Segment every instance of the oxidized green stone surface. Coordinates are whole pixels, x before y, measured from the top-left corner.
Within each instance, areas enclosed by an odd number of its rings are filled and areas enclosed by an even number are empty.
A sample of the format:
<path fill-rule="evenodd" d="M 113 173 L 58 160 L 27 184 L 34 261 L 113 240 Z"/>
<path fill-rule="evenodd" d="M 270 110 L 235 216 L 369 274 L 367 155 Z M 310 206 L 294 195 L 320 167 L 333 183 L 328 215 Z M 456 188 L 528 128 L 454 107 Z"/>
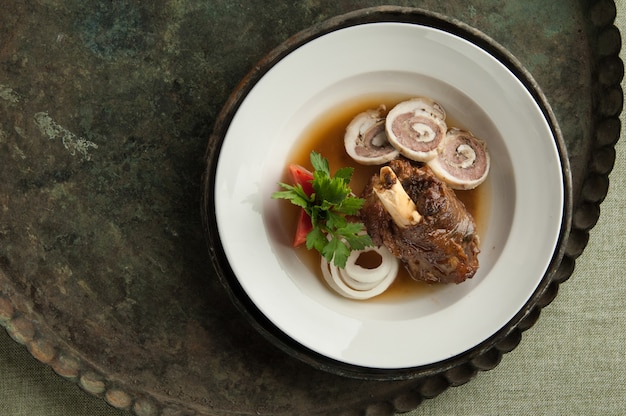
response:
<path fill-rule="evenodd" d="M 293 3 L 273 1 L 35 1 L 4 0 L 0 26 L 0 291 L 15 300 L 21 312 L 38 319 L 40 334 L 67 350 L 108 379 L 158 402 L 178 404 L 220 415 L 261 412 L 299 414 L 356 408 L 359 403 L 384 398 L 409 386 L 411 382 L 371 382 L 347 379 L 317 371 L 277 350 L 254 331 L 236 310 L 215 277 L 208 258 L 200 215 L 201 179 L 205 149 L 216 116 L 239 81 L 268 52 L 299 31 L 337 15 L 384 2 L 311 0 Z M 587 3 L 568 0 L 493 1 L 428 1 L 394 1 L 401 6 L 415 6 L 442 13 L 479 29 L 510 50 L 527 68 L 545 92 L 561 126 L 570 153 L 575 191 L 580 188 L 591 136 L 592 94 Z"/>

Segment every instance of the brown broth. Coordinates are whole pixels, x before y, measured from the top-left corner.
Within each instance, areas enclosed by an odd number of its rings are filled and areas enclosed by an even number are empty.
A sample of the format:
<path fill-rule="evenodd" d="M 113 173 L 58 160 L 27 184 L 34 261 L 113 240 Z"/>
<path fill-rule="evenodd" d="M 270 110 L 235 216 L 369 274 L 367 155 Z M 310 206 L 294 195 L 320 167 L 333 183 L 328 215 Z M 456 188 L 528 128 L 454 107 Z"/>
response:
<path fill-rule="evenodd" d="M 311 169 L 309 157 L 312 150 L 318 152 L 329 161 L 331 173 L 342 167 L 349 166 L 355 168 L 350 185 L 355 194 L 359 195 L 371 177 L 380 170 L 380 166 L 367 166 L 356 163 L 346 152 L 344 146 L 344 135 L 346 127 L 356 115 L 368 109 L 376 108 L 383 103 L 389 110 L 398 103 L 411 97 L 397 95 L 393 96 L 369 96 L 346 103 L 324 114 L 309 127 L 298 141 L 289 158 L 288 163 L 295 163 Z M 455 191 L 456 195 L 465 205 L 476 221 L 478 234 L 482 235 L 489 205 L 488 185 L 484 184 L 474 189 L 466 191 Z M 413 280 L 402 266 L 397 278 L 388 290 L 374 299 L 383 301 L 433 291 L 437 286 Z M 294 250 L 305 265 L 321 279 L 320 257 L 317 252 L 308 250 L 303 246 Z M 292 237 L 295 230 L 299 208 L 286 203 L 281 205 L 281 215 L 290 225 L 287 229 Z M 463 128 L 448 115 L 446 121 L 451 126 Z M 290 178 L 286 172 L 283 181 L 289 182 Z"/>

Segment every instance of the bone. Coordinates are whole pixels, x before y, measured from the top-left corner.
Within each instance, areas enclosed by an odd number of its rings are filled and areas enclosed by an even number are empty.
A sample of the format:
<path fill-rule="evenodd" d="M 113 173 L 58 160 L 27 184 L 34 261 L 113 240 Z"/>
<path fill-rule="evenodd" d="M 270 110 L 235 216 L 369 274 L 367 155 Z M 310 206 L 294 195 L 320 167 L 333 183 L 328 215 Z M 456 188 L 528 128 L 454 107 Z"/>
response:
<path fill-rule="evenodd" d="M 385 208 L 389 213 L 394 221 L 399 227 L 404 228 L 418 224 L 422 219 L 421 213 L 419 213 L 415 204 L 406 192 L 392 169 L 388 166 L 385 166 L 380 169 L 380 186 L 376 186 L 374 190 L 376 194 Z"/>

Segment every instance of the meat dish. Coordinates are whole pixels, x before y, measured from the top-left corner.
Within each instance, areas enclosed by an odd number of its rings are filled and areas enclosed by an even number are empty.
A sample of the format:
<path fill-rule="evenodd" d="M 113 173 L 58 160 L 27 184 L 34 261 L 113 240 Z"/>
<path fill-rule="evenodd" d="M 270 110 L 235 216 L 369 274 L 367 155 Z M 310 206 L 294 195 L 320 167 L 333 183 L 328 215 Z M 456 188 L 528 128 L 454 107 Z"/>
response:
<path fill-rule="evenodd" d="M 479 267 L 479 240 L 476 223 L 471 213 L 478 213 L 474 190 L 486 180 L 490 167 L 490 158 L 486 142 L 468 130 L 448 125 L 446 111 L 439 103 L 428 97 L 415 97 L 399 102 L 381 102 L 377 105 L 360 107 L 356 112 L 339 112 L 336 117 L 337 125 L 320 125 L 319 133 L 306 149 L 312 171 L 299 162 L 288 165 L 293 185 L 278 183 L 284 190 L 273 193 L 272 198 L 287 199 L 300 209 L 293 241 L 293 247 L 306 246 L 307 250 L 318 252 L 322 278 L 334 292 L 349 299 L 363 300 L 375 297 L 392 288 L 420 286 L 403 283 L 411 280 L 429 283 L 460 283 L 474 277 Z M 343 133 L 344 152 L 337 152 L 337 141 Z M 321 154 L 330 155 L 332 163 Z M 331 165 L 339 167 L 333 174 Z M 460 200 L 455 192 L 463 192 Z"/>
<path fill-rule="evenodd" d="M 435 176 L 428 165 L 403 158 L 391 160 L 388 166 L 381 167 L 381 173 L 374 175 L 364 189 L 361 197 L 366 200 L 359 214 L 374 245 L 384 246 L 404 264 L 413 279 L 433 283 L 460 283 L 474 276 L 478 268 L 479 240 L 476 231 L 475 221 L 451 188 Z"/>

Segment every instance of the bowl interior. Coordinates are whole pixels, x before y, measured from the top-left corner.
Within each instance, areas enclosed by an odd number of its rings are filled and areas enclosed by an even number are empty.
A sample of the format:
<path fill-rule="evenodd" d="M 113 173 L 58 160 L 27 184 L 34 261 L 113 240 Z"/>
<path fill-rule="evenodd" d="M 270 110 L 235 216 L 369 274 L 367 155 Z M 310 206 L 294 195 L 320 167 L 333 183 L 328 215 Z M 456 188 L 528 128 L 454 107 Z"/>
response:
<path fill-rule="evenodd" d="M 303 346 L 335 361 L 367 368 L 392 369 L 424 366 L 454 357 L 486 340 L 513 318 L 535 291 L 553 258 L 563 220 L 564 182 L 560 157 L 550 125 L 529 91 L 505 66 L 481 48 L 457 36 L 435 28 L 405 23 L 371 23 L 340 29 L 310 41 L 284 57 L 259 80 L 242 102 L 225 135 L 216 170 L 215 189 L 215 214 L 223 249 L 236 278 L 250 300 L 278 329 Z M 372 299 L 367 301 L 348 300 L 333 293 L 295 254 L 278 205 L 285 202 L 270 199 L 283 175 L 291 153 L 306 130 L 330 111 L 364 97 L 389 94 L 430 97 L 439 102 L 456 121 L 486 141 L 493 161 L 488 181 L 483 184 L 488 200 L 481 240 L 480 269 L 474 278 L 458 285 L 429 286 L 414 297 Z"/>
<path fill-rule="evenodd" d="M 492 164 L 490 178 L 480 188 L 480 197 L 485 199 L 481 214 L 485 233 L 480 235 L 483 252 L 480 256 L 481 265 L 476 277 L 462 285 L 421 285 L 419 291 L 424 292 L 417 296 L 402 296 L 391 299 L 383 296 L 362 302 L 349 301 L 328 291 L 328 287 L 294 254 L 290 245 L 292 226 L 281 219 L 283 211 L 276 206 L 285 202 L 265 201 L 264 222 L 274 250 L 284 270 L 305 294 L 341 313 L 359 319 L 363 318 L 389 320 L 423 317 L 449 306 L 464 296 L 490 272 L 505 245 L 513 219 L 515 197 L 511 158 L 501 134 L 487 114 L 471 99 L 456 88 L 437 79 L 417 73 L 389 71 L 360 74 L 341 80 L 325 89 L 305 103 L 288 123 L 281 134 L 285 139 L 291 137 L 302 138 L 307 128 L 313 126 L 330 113 L 337 112 L 355 102 L 374 102 L 375 98 L 387 95 L 398 97 L 426 96 L 435 98 L 457 122 L 479 137 L 488 138 Z M 270 159 L 285 160 L 285 164 L 268 164 L 264 176 L 281 177 L 288 159 L 278 147 Z M 275 189 L 276 184 L 270 182 L 266 191 L 269 196 Z M 435 295 L 438 301 L 433 301 Z"/>

